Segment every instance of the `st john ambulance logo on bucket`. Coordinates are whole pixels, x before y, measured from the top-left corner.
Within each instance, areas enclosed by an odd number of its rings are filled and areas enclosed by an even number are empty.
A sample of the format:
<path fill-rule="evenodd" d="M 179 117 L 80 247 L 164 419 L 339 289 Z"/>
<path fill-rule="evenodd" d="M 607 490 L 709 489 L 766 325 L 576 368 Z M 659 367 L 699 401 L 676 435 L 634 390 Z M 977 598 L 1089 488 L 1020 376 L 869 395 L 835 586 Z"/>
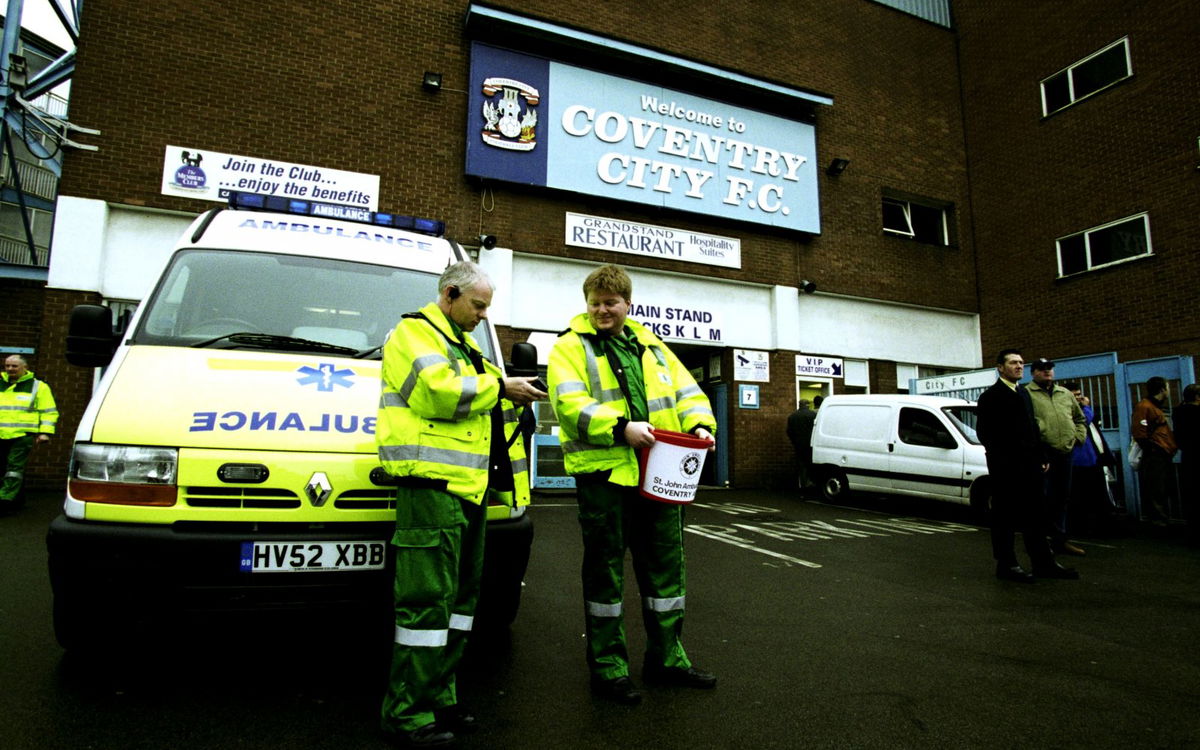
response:
<path fill-rule="evenodd" d="M 640 459 L 641 479 L 639 490 L 643 496 L 657 501 L 680 504 L 692 502 L 695 497 L 703 464 L 710 443 L 687 434 L 663 430 L 653 430 L 656 442 L 648 449 L 642 450 Z"/>

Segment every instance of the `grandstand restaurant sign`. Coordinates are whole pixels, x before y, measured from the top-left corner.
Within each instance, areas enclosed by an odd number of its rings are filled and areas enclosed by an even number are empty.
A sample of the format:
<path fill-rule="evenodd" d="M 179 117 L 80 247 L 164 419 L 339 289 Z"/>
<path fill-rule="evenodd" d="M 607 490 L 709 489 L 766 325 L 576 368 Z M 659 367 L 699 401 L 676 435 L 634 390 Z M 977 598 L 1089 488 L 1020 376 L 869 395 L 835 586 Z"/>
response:
<path fill-rule="evenodd" d="M 472 45 L 468 111 L 466 173 L 471 176 L 539 186 L 815 234 L 820 231 L 815 132 L 813 125 L 642 82 L 605 74 L 476 42 Z"/>
<path fill-rule="evenodd" d="M 573 213 L 566 213 L 564 243 L 571 246 L 624 253 L 741 269 L 740 239 L 697 233 L 665 227 Z"/>

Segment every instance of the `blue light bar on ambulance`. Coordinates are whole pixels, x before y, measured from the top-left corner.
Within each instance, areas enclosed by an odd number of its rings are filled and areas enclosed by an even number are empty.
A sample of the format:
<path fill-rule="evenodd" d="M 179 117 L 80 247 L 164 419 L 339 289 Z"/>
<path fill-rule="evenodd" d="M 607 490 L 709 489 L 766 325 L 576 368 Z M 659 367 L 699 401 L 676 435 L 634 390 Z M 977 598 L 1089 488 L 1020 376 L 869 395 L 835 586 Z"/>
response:
<path fill-rule="evenodd" d="M 437 220 L 371 211 L 362 207 L 318 202 L 309 200 L 234 191 L 229 192 L 229 207 L 237 209 L 267 211 L 296 215 L 320 217 L 395 228 L 440 237 L 445 235 L 445 222 Z"/>

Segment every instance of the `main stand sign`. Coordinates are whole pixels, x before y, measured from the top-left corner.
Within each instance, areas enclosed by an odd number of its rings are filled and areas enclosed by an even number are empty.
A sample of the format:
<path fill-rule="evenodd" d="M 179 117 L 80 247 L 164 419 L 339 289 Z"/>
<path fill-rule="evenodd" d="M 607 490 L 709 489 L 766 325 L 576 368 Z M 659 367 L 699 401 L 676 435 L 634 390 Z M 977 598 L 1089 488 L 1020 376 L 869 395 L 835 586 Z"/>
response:
<path fill-rule="evenodd" d="M 816 234 L 820 232 L 814 127 L 809 124 L 638 81 L 605 74 L 538 57 L 474 42 L 469 83 L 466 173 L 471 176 L 535 185 Z"/>

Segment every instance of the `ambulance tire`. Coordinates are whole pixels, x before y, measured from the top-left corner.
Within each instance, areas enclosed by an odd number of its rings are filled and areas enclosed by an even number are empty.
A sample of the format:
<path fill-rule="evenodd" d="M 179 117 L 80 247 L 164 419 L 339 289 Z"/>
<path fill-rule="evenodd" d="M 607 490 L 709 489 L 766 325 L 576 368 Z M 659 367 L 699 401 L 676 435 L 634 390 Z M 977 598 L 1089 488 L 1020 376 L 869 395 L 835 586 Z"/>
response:
<path fill-rule="evenodd" d="M 844 471 L 835 467 L 825 467 L 822 471 L 821 489 L 823 497 L 827 502 L 844 502 L 850 495 L 847 477 Z"/>
<path fill-rule="evenodd" d="M 65 596 L 61 594 L 55 594 L 53 598 L 53 626 L 56 639 L 60 646 L 67 651 L 77 651 L 84 647 L 89 640 L 89 634 L 85 624 L 86 622 L 84 608 L 79 606 L 78 600 L 71 596 Z"/>

